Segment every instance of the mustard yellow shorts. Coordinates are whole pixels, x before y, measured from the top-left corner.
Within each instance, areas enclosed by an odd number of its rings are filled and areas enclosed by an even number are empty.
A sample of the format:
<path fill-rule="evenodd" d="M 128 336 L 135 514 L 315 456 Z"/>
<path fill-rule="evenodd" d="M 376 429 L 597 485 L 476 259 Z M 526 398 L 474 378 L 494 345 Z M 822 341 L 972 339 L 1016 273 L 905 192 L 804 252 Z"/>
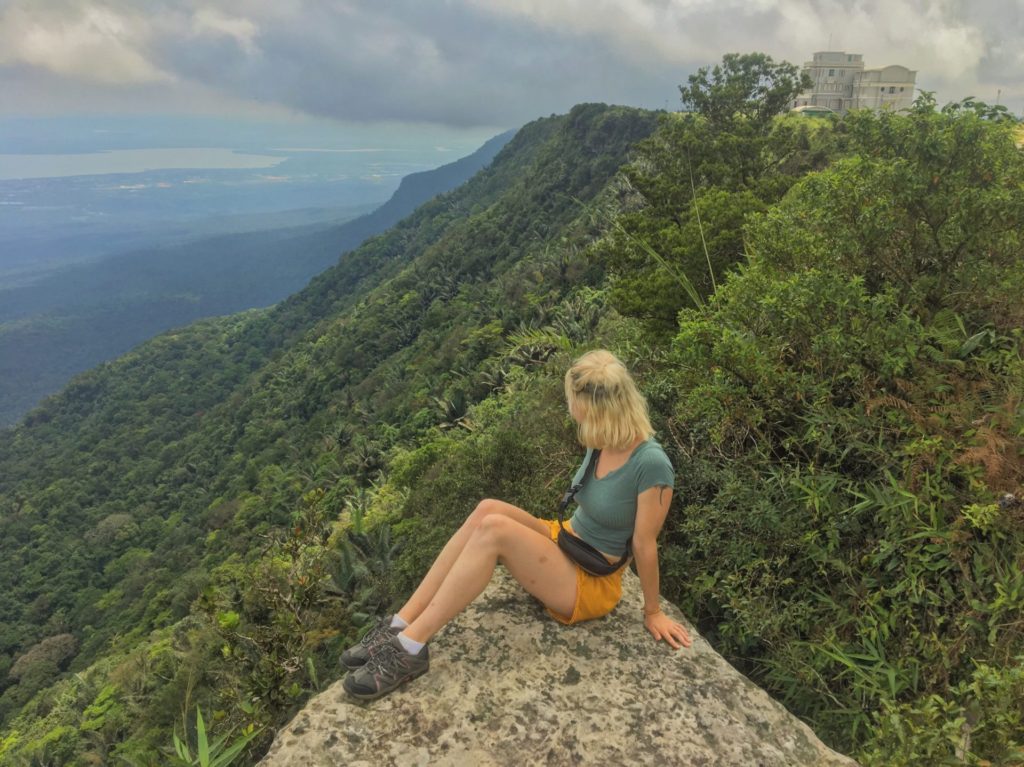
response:
<path fill-rule="evenodd" d="M 595 576 L 576 565 L 577 595 L 572 615 L 567 617 L 547 608 L 547 612 L 556 620 L 564 624 L 571 624 L 604 616 L 612 610 L 621 599 L 622 591 L 621 579 L 624 568 L 606 576 Z M 558 520 L 542 520 L 550 526 L 550 537 L 556 543 L 560 530 Z M 571 525 L 566 521 L 565 526 L 571 532 Z"/>

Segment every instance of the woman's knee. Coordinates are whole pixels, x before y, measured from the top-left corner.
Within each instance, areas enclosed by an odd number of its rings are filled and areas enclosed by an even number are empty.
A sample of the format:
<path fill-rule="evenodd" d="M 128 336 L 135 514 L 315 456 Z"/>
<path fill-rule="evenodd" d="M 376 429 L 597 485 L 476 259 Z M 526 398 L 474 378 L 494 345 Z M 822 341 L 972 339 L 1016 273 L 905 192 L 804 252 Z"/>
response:
<path fill-rule="evenodd" d="M 475 527 L 479 525 L 486 517 L 498 514 L 501 502 L 495 499 L 487 498 L 480 501 L 468 517 L 465 524 Z"/>
<path fill-rule="evenodd" d="M 478 544 L 492 545 L 498 548 L 507 537 L 513 533 L 517 523 L 502 514 L 496 513 L 490 513 L 481 517 L 474 532 L 474 537 Z"/>

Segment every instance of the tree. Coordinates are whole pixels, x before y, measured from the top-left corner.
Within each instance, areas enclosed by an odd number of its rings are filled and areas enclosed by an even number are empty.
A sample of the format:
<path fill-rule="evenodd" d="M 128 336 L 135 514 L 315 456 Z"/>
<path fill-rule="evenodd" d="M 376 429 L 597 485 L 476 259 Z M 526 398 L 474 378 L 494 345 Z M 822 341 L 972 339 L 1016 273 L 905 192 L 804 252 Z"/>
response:
<path fill-rule="evenodd" d="M 862 276 L 870 293 L 894 289 L 901 301 L 925 318 L 944 308 L 953 309 L 970 325 L 991 322 L 1001 329 L 1017 328 L 1022 320 L 1020 262 L 1024 241 L 1020 235 L 1024 214 L 1024 157 L 1015 144 L 1013 124 L 979 101 L 962 102 L 937 111 L 931 94 L 924 93 L 905 114 L 856 111 L 843 120 L 853 154 L 797 184 L 777 208 L 749 227 L 748 236 L 756 243 L 758 256 L 775 264 L 783 273 L 817 266 Z"/>
<path fill-rule="evenodd" d="M 9 670 L 10 678 L 20 679 L 29 674 L 35 666 L 45 665 L 55 670 L 69 657 L 75 654 L 77 647 L 77 640 L 70 634 L 62 634 L 44 639 L 34 645 L 16 660 Z"/>
<path fill-rule="evenodd" d="M 664 338 L 675 331 L 679 309 L 703 302 L 692 297 L 688 284 L 700 297 L 710 296 L 729 270 L 745 259 L 743 229 L 747 216 L 776 203 L 797 180 L 810 171 L 823 169 L 839 151 L 833 121 L 805 119 L 794 115 L 778 116 L 790 93 L 803 84 L 792 64 L 777 64 L 763 54 L 730 55 L 711 72 L 706 68 L 690 78 L 691 88 L 681 88 L 685 102 L 699 106 L 702 111 L 684 115 L 666 115 L 656 135 L 639 144 L 625 175 L 637 195 L 637 208 L 617 218 L 615 231 L 594 248 L 595 255 L 603 259 L 612 278 L 609 296 L 616 311 L 639 319 L 652 337 Z"/>
<path fill-rule="evenodd" d="M 716 128 L 728 128 L 739 117 L 751 122 L 762 132 L 767 131 L 774 116 L 784 112 L 796 95 L 812 86 L 809 74 L 800 72 L 797 66 L 785 61 L 777 63 L 768 55 L 756 52 L 747 54 L 730 53 L 725 55 L 721 64 L 712 68 L 703 67 L 688 78 L 689 87 L 680 86 L 682 105 L 701 114 Z"/>

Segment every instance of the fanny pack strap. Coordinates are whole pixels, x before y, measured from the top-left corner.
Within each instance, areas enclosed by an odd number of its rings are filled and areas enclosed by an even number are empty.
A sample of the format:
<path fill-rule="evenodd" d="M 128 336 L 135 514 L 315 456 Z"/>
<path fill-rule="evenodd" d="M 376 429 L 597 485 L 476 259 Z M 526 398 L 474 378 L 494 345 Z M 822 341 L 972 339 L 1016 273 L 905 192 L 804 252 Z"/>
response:
<path fill-rule="evenodd" d="M 575 537 L 583 546 L 594 548 L 564 528 L 564 513 L 567 508 L 577 493 L 581 488 L 592 467 L 596 474 L 596 462 L 599 451 L 588 447 L 588 456 L 582 477 L 580 482 L 572 485 L 565 493 L 558 507 L 558 520 L 560 528 L 560 534 Z M 617 563 L 610 563 L 613 567 L 618 568 L 626 564 L 630 557 L 632 536 L 626 543 L 626 551 Z"/>

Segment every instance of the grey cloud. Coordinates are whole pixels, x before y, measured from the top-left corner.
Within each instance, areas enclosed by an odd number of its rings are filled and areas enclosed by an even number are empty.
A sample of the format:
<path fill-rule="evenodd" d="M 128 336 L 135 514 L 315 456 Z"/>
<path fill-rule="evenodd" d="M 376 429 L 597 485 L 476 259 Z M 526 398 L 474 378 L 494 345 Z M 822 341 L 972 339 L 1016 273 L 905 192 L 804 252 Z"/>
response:
<path fill-rule="evenodd" d="M 1024 93 L 1021 88 L 1021 81 L 1024 70 L 1024 0 L 1015 2 L 997 3 L 979 3 L 971 10 L 990 33 L 986 37 L 986 52 L 979 63 L 978 76 L 979 82 L 1012 87 L 1019 99 L 1024 103 Z"/>
<path fill-rule="evenodd" d="M 209 103 L 218 93 L 231 103 L 264 105 L 348 120 L 432 121 L 458 126 L 509 126 L 592 99 L 662 108 L 678 105 L 677 85 L 699 66 L 714 62 L 725 52 L 760 50 L 799 63 L 827 45 L 829 32 L 835 31 L 835 46 L 864 53 L 870 67 L 898 62 L 919 70 L 919 84 L 940 91 L 940 100 L 1003 84 L 1008 96 L 1020 88 L 1021 4 L 959 0 L 720 0 L 452 0 L 428 3 L 411 1 L 238 0 L 230 5 L 173 0 L 150 0 L 143 5 L 129 0 L 26 0 L 14 6 L 0 6 L 0 26 L 11 7 L 55 25 L 62 18 L 75 20 L 99 10 L 134 34 L 116 36 L 122 69 L 129 70 L 134 54 L 155 72 L 166 73 L 169 81 L 153 83 L 151 108 L 184 101 L 191 91 L 199 103 Z M 120 90 L 110 83 L 82 83 L 81 89 L 108 103 L 145 100 L 138 89 Z M 0 82 L 15 81 L 27 62 L 0 58 Z M 58 79 L 66 60 L 51 68 Z"/>
<path fill-rule="evenodd" d="M 151 86 L 150 108 L 159 109 L 172 91 L 178 104 L 193 87 L 199 103 L 207 104 L 211 88 L 232 99 L 279 105 L 315 115 L 360 120 L 384 119 L 434 121 L 454 125 L 512 126 L 539 115 L 564 111 L 581 100 L 599 100 L 655 106 L 676 104 L 675 86 L 686 74 L 673 64 L 654 66 L 622 56 L 599 39 L 567 29 L 540 28 L 529 19 L 510 18 L 457 3 L 388 2 L 384 3 L 242 2 L 221 13 L 224 33 L 218 34 L 218 24 L 195 24 L 193 5 L 169 0 L 148 2 L 144 7 L 126 0 L 38 2 L 20 4 L 15 10 L 49 28 L 78 25 L 97 10 L 138 34 L 119 34 L 112 41 L 173 81 Z M 130 99 L 134 109 L 147 100 L 137 89 L 118 89 L 115 83 L 89 79 L 89 66 L 79 66 L 74 87 L 52 89 L 56 101 L 65 90 L 91 94 L 98 108 L 123 108 Z M 0 60 L 0 81 L 17 79 L 26 62 Z M 51 73 L 55 82 L 63 75 L 54 64 Z M 130 67 L 121 66 L 126 81 L 131 79 Z M 105 33 L 90 26 L 92 35 Z M 38 60 L 34 68 L 46 71 Z"/>
<path fill-rule="evenodd" d="M 674 98 L 674 80 L 654 77 L 628 62 L 621 61 L 593 41 L 554 30 L 539 30 L 527 21 L 501 19 L 479 11 L 451 5 L 425 7 L 418 3 L 394 3 L 342 11 L 311 4 L 301 15 L 284 24 L 260 25 L 254 43 L 259 52 L 249 55 L 231 38 L 192 39 L 187 46 L 166 38 L 153 51 L 159 66 L 184 78 L 210 83 L 255 99 L 277 101 L 309 113 L 349 119 L 431 120 L 456 125 L 509 125 L 589 99 L 636 101 L 639 96 L 655 103 Z"/>

